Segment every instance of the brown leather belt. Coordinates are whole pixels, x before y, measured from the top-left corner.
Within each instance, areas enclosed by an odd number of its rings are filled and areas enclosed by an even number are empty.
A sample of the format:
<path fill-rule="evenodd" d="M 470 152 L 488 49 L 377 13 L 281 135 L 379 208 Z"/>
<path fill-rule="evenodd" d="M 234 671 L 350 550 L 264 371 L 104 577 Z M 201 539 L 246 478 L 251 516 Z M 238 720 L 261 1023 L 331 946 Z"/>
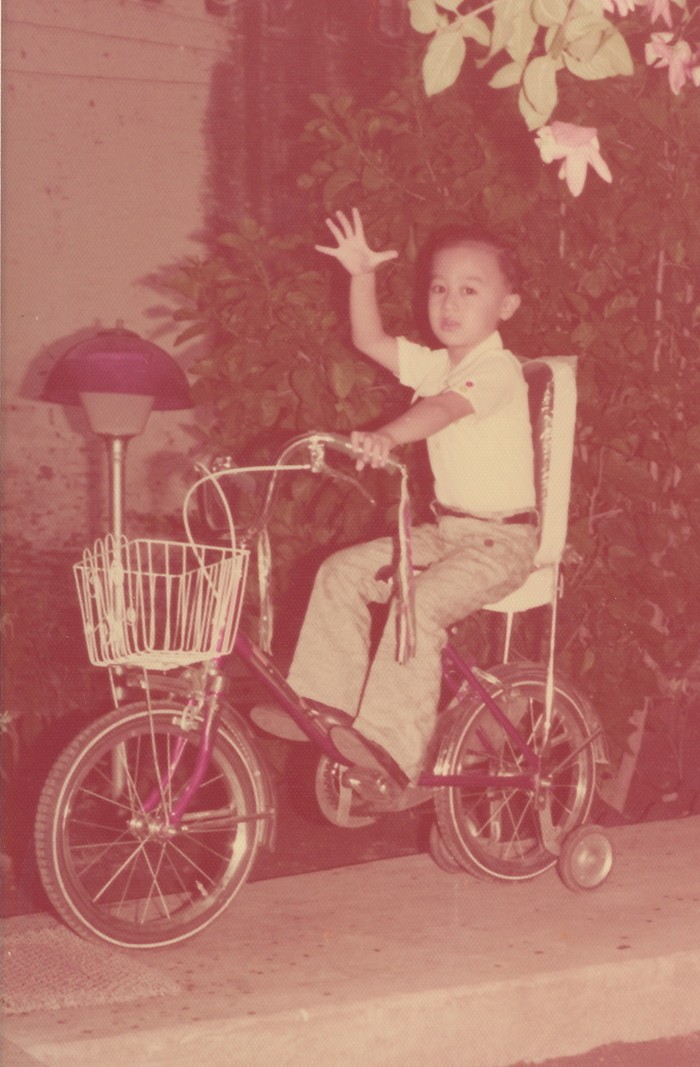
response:
<path fill-rule="evenodd" d="M 434 500 L 431 505 L 431 509 L 436 518 L 445 516 L 461 518 L 469 518 L 484 522 L 503 524 L 524 524 L 537 526 L 539 522 L 537 511 L 528 511 L 500 517 L 491 518 L 449 508 Z"/>

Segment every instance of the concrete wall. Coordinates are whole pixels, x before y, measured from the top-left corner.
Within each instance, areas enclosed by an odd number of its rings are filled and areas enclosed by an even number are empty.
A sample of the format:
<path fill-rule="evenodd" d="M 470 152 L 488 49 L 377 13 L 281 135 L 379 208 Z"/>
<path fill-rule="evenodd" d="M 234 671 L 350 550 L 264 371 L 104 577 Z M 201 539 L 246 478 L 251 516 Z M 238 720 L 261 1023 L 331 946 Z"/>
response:
<path fill-rule="evenodd" d="M 103 445 L 87 428 L 80 409 L 65 409 L 35 400 L 47 369 L 76 339 L 122 323 L 174 354 L 186 369 L 194 351 L 179 354 L 172 344 L 176 332 L 167 315 L 168 300 L 150 280 L 160 268 L 200 251 L 208 168 L 206 120 L 212 73 L 228 57 L 228 20 L 208 13 L 202 0 L 4 0 L 3 91 L 3 468 L 5 532 L 26 537 L 38 550 L 81 543 L 103 531 L 106 496 Z M 193 442 L 194 412 L 153 413 L 144 434 L 129 445 L 127 509 L 147 517 L 176 512 Z"/>

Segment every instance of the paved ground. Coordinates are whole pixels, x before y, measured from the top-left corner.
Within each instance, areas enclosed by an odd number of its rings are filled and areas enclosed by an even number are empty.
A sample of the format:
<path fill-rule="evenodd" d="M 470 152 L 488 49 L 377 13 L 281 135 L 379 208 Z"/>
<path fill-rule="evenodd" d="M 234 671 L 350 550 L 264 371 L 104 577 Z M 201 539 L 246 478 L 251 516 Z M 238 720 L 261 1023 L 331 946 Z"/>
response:
<path fill-rule="evenodd" d="M 194 1059 L 200 1067 L 337 1064 L 420 1065 L 431 1062 L 458 1067 L 493 1067 L 572 1056 L 611 1042 L 647 1041 L 697 1033 L 700 1022 L 700 816 L 680 820 L 610 828 L 617 859 L 609 880 L 594 893 L 572 894 L 551 871 L 528 884 L 502 885 L 445 874 L 423 853 L 249 884 L 218 922 L 189 943 L 138 955 L 180 985 L 181 994 L 126 1004 L 15 1015 L 6 1020 L 7 1053 L 2 1066 L 92 1067 L 101 1062 L 113 1067 L 190 1067 Z M 4 927 L 32 920 L 24 916 L 4 921 Z"/>
<path fill-rule="evenodd" d="M 697 1067 L 700 1062 L 700 1032 L 676 1038 L 637 1043 L 615 1043 L 600 1047 L 581 1055 L 546 1060 L 538 1067 Z M 511 1067 L 531 1067 L 521 1061 Z"/>

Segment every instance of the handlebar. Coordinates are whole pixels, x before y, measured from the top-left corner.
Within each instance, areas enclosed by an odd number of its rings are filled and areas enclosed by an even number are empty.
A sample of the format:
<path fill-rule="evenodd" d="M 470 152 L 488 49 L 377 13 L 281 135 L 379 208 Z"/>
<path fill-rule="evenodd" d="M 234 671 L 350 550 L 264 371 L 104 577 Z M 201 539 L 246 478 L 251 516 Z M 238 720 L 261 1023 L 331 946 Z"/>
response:
<path fill-rule="evenodd" d="M 344 453 L 356 459 L 360 456 L 359 450 L 355 449 L 348 437 L 334 433 L 321 433 L 314 432 L 305 435 L 291 442 L 289 448 L 308 443 L 312 446 L 316 444 L 329 447 L 333 450 Z M 391 470 L 399 472 L 405 472 L 405 465 L 399 461 L 389 456 L 381 469 Z"/>
<path fill-rule="evenodd" d="M 230 459 L 213 472 L 202 467 L 203 475 L 188 492 L 183 509 L 183 515 L 188 535 L 192 541 L 187 516 L 189 499 L 198 491 L 201 516 L 212 531 L 218 529 L 211 521 L 206 494 L 207 485 L 214 490 L 227 522 L 232 546 L 236 545 L 236 532 L 229 502 L 220 483 L 226 475 L 251 478 L 255 473 L 266 472 L 270 475 L 264 501 L 256 520 L 243 539 L 242 546 L 247 548 L 257 539 L 258 577 L 260 589 L 260 640 L 263 648 L 270 649 L 272 636 L 272 610 L 270 596 L 270 551 L 268 523 L 278 476 L 283 471 L 306 471 L 325 474 L 350 483 L 374 503 L 372 498 L 357 479 L 328 465 L 325 458 L 326 448 L 356 459 L 361 454 L 347 437 L 333 433 L 307 433 L 287 444 L 274 465 L 234 468 Z M 401 483 L 398 517 L 399 560 L 397 570 L 397 585 L 399 609 L 399 636 L 398 657 L 402 662 L 411 655 L 415 642 L 415 625 L 411 576 L 410 529 L 411 521 L 407 466 L 389 456 L 382 469 L 400 473 Z M 308 450 L 308 459 L 303 463 L 290 462 L 300 449 Z"/>
<path fill-rule="evenodd" d="M 236 477 L 238 486 L 249 494 L 255 485 L 255 473 L 266 473 L 270 475 L 264 501 L 253 529 L 248 531 L 248 536 L 253 537 L 267 525 L 279 473 L 287 471 L 306 471 L 317 474 L 322 473 L 336 480 L 347 482 L 356 489 L 374 506 L 376 501 L 356 477 L 327 464 L 325 454 L 327 449 L 357 460 L 360 453 L 346 436 L 335 433 L 310 432 L 288 442 L 273 464 L 258 466 L 235 466 L 230 457 L 221 457 L 209 468 L 201 464 L 196 464 L 203 476 L 191 490 L 198 490 L 199 510 L 206 526 L 213 531 L 220 529 L 212 517 L 212 511 L 207 492 L 207 485 L 213 485 L 219 503 L 226 513 L 229 509 L 220 483 L 228 476 Z M 389 456 L 382 468 L 390 473 L 399 473 L 404 480 L 407 476 L 406 465 Z M 296 454 L 303 450 L 309 454 L 305 462 L 293 462 Z M 230 514 L 227 523 L 231 526 Z"/>

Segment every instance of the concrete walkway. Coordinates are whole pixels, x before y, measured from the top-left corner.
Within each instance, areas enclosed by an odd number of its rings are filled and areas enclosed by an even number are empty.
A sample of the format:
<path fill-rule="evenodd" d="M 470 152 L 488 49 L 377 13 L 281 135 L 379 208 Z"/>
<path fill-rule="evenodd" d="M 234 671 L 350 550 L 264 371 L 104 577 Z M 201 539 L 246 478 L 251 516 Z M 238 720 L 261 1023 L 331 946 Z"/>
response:
<path fill-rule="evenodd" d="M 247 885 L 222 918 L 193 940 L 179 946 L 137 953 L 139 960 L 178 983 L 181 993 L 124 1004 L 38 1012 L 6 1018 L 4 1067 L 43 1064 L 52 1067 L 234 1067 L 292 1067 L 316 1064 L 492 1067 L 569 1055 L 612 1041 L 638 1041 L 700 1031 L 700 815 L 680 820 L 611 828 L 616 862 L 607 883 L 592 893 L 571 893 L 552 871 L 528 883 L 487 883 L 441 872 L 425 854 Z M 26 917 L 2 923 L 7 932 Z"/>

